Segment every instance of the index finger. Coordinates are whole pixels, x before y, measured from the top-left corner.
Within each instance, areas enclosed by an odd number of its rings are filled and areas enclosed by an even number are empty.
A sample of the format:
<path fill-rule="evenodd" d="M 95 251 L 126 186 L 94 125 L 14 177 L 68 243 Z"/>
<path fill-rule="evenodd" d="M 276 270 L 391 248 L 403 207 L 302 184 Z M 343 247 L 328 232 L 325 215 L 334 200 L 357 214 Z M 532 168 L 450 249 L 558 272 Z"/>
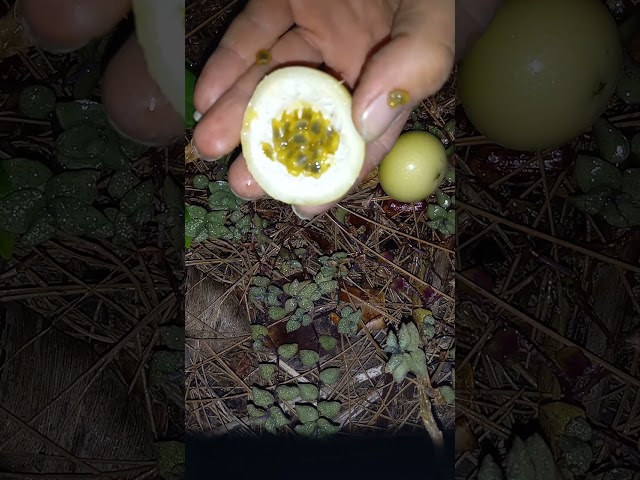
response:
<path fill-rule="evenodd" d="M 261 49 L 270 49 L 276 42 L 293 24 L 293 18 L 289 5 L 289 0 L 251 0 L 246 7 L 233 22 L 223 37 L 218 47 L 208 60 L 197 82 L 194 93 L 194 104 L 197 112 L 204 115 L 213 105 L 255 61 L 257 52 Z"/>

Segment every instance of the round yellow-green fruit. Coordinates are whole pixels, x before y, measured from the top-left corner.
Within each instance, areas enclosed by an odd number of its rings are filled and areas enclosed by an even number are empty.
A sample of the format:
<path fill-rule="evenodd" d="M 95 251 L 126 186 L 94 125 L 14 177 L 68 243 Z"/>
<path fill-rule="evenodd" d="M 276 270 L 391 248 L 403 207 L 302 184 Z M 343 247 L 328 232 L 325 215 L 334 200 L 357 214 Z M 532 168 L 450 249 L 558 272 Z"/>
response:
<path fill-rule="evenodd" d="M 325 72 L 312 68 L 299 66 L 292 66 L 277 69 L 263 78 L 256 88 L 245 111 L 241 133 L 241 143 L 248 170 L 265 192 L 271 197 L 284 203 L 309 206 L 327 204 L 338 200 L 348 193 L 356 181 L 364 163 L 365 143 L 352 121 L 352 96 L 341 82 Z"/>
<path fill-rule="evenodd" d="M 622 62 L 622 52 L 615 21 L 601 0 L 505 0 L 486 31 L 462 59 L 458 71 L 458 96 L 469 119 L 479 131 L 491 140 L 508 148 L 531 151 L 557 147 L 567 143 L 590 127 L 605 110 L 615 89 Z"/>
<path fill-rule="evenodd" d="M 385 193 L 396 200 L 408 203 L 416 202 L 424 200 L 435 192 L 444 179 L 448 164 L 445 149 L 441 141 L 435 136 L 427 132 L 413 131 L 402 134 L 389 152 L 379 165 L 378 174 L 380 184 Z"/>

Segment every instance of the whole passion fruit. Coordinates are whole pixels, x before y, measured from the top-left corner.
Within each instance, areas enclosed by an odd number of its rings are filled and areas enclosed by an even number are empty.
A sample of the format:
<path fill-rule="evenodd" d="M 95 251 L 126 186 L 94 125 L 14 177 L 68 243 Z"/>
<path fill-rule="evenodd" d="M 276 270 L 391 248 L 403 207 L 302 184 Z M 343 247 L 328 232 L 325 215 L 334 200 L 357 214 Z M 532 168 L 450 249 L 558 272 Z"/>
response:
<path fill-rule="evenodd" d="M 440 140 L 435 136 L 427 132 L 415 131 L 402 134 L 389 152 L 379 165 L 378 173 L 380 184 L 386 194 L 399 201 L 409 203 L 424 200 L 436 191 L 444 179 L 448 166 L 446 151 Z"/>
<path fill-rule="evenodd" d="M 245 112 L 241 134 L 242 149 L 249 171 L 267 194 L 273 198 L 288 204 L 305 205 L 320 205 L 338 200 L 348 192 L 358 177 L 364 161 L 365 143 L 353 124 L 350 93 L 338 80 L 326 73 L 312 68 L 295 66 L 280 68 L 266 76 L 257 86 Z"/>
<path fill-rule="evenodd" d="M 461 61 L 458 74 L 458 95 L 469 119 L 479 131 L 490 139 L 508 148 L 530 151 L 557 147 L 566 143 L 587 129 L 604 112 L 615 89 L 622 62 L 622 50 L 614 19 L 601 0 L 505 0 L 486 31 Z"/>

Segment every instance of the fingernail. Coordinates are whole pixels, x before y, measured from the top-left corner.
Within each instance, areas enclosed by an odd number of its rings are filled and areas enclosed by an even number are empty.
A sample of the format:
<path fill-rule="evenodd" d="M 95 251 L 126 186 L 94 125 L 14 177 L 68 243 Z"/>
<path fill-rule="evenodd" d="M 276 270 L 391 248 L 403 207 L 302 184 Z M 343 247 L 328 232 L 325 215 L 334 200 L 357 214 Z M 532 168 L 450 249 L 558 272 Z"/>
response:
<path fill-rule="evenodd" d="M 211 162 L 219 160 L 223 156 L 215 157 L 208 157 L 200 153 L 199 151 L 193 142 L 192 143 L 192 147 L 197 157 L 204 161 Z"/>
<path fill-rule="evenodd" d="M 386 94 L 378 97 L 372 101 L 364 111 L 361 117 L 361 134 L 366 142 L 372 142 L 376 140 L 385 133 L 392 123 L 402 116 L 407 116 L 411 110 L 410 105 L 406 104 L 393 108 L 389 106 L 389 96 Z"/>
<path fill-rule="evenodd" d="M 196 111 L 195 111 L 193 115 L 193 119 L 197 122 L 199 122 L 203 115 L 200 112 Z"/>
<path fill-rule="evenodd" d="M 307 216 L 307 215 L 300 212 L 298 211 L 297 207 L 292 205 L 292 210 L 296 216 L 302 220 L 309 220 L 314 217 L 311 216 Z"/>

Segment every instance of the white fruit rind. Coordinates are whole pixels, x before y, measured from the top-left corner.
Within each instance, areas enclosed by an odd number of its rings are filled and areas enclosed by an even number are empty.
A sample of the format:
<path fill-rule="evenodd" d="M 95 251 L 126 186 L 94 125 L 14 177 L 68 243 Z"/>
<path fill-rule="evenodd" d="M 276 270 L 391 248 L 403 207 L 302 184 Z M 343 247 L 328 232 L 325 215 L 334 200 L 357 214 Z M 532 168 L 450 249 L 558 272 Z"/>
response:
<path fill-rule="evenodd" d="M 245 112 L 241 137 L 242 149 L 249 171 L 267 194 L 275 199 L 288 204 L 303 205 L 321 205 L 338 200 L 348 192 L 356 180 L 364 162 L 365 143 L 353 124 L 352 117 L 352 100 L 349 91 L 338 81 L 330 75 L 315 69 L 298 66 L 281 68 L 266 76 L 258 85 Z M 296 111 L 306 105 L 319 110 L 340 136 L 339 147 L 331 159 L 331 166 L 318 178 L 302 175 L 295 176 L 289 173 L 284 165 L 267 157 L 263 150 L 263 143 L 273 144 L 272 119 L 279 119 L 284 112 Z"/>

